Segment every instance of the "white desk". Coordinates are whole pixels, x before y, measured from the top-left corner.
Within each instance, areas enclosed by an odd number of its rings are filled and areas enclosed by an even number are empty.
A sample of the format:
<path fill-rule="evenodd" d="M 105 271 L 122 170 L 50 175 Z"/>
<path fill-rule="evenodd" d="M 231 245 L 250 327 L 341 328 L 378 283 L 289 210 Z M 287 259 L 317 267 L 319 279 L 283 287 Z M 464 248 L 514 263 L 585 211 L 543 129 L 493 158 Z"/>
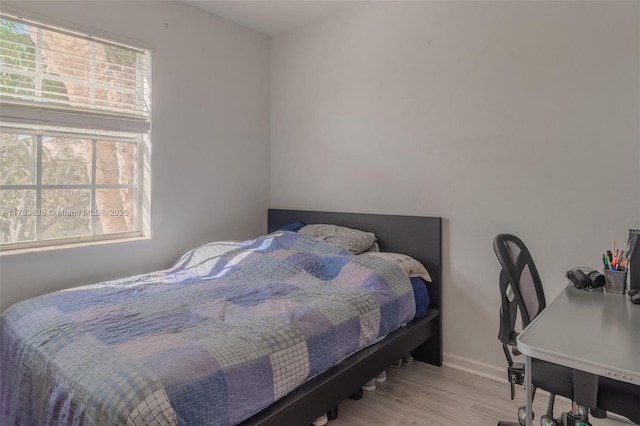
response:
<path fill-rule="evenodd" d="M 517 338 L 517 349 L 526 356 L 525 371 L 531 372 L 531 358 L 539 359 L 586 372 L 634 384 L 640 385 L 640 305 L 633 305 L 626 295 L 600 292 L 589 292 L 568 286 L 544 311 L 539 314 Z M 531 425 L 531 374 L 526 374 L 527 414 L 527 425 Z"/>

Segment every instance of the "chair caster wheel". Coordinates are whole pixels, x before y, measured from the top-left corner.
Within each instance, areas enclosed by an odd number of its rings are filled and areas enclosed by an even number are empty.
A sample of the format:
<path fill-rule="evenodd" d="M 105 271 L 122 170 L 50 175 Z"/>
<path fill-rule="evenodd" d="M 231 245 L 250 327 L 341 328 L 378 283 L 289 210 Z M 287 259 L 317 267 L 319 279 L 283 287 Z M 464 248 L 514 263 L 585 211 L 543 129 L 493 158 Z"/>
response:
<path fill-rule="evenodd" d="M 541 417 L 540 422 L 541 426 L 561 426 L 561 424 L 555 419 L 547 415 L 545 415 Z"/>
<path fill-rule="evenodd" d="M 564 412 L 562 415 L 562 425 L 567 426 L 592 426 L 587 417 L 581 416 L 575 416 L 568 412 Z"/>
<path fill-rule="evenodd" d="M 518 410 L 518 421 L 521 426 L 526 426 L 526 408 L 525 406 L 521 406 Z M 535 415 L 532 411 L 532 420 L 535 416 Z"/>

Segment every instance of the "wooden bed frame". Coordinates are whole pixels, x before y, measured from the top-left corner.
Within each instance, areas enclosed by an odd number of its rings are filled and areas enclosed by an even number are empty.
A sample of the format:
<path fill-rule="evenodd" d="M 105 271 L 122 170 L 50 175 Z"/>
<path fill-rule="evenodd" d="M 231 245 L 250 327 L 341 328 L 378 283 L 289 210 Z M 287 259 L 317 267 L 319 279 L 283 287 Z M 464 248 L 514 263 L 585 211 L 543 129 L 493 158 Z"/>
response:
<path fill-rule="evenodd" d="M 270 209 L 268 213 L 268 224 L 269 232 L 275 231 L 286 225 L 296 222 L 307 224 L 327 223 L 349 227 L 376 233 L 381 251 L 404 253 L 420 261 L 428 270 L 433 280 L 428 286 L 430 304 L 427 316 L 411 322 L 406 326 L 391 333 L 382 341 L 356 353 L 307 382 L 262 411 L 240 424 L 242 426 L 283 426 L 307 426 L 314 420 L 360 389 L 363 384 L 410 351 L 415 359 L 438 366 L 442 366 L 442 278 L 442 221 L 440 217 L 424 217 L 326 212 Z"/>

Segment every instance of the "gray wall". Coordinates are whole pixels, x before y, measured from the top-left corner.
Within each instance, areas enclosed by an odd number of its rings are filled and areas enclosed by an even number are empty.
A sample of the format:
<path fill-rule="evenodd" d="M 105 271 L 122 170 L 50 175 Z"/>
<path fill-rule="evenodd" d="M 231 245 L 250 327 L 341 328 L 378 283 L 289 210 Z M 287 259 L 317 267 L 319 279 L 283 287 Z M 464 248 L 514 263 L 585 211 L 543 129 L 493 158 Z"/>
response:
<path fill-rule="evenodd" d="M 212 240 L 249 238 L 265 231 L 269 192 L 269 47 L 267 38 L 179 2 L 116 2 L 110 1 L 74 2 L 14 2 L 2 1 L 2 11 L 18 10 L 33 18 L 41 17 L 52 23 L 59 24 L 152 49 L 153 91 L 152 142 L 152 239 L 138 242 L 108 244 L 78 248 L 5 255 L 0 256 L 0 310 L 20 300 L 56 290 L 168 267 L 187 249 Z"/>
<path fill-rule="evenodd" d="M 640 127 L 639 3 L 549 2 L 401 2 L 366 4 L 309 26 L 269 39 L 177 2 L 2 2 L 2 10 L 19 8 L 27 14 L 153 49 L 153 169 L 152 240 L 0 256 L 0 310 L 22 299 L 51 291 L 166 267 L 188 248 L 215 239 L 251 237 L 266 230 L 266 206 L 396 214 L 436 215 L 445 217 L 445 360 L 497 375 L 504 363 L 497 340 L 498 266 L 491 248 L 492 237 L 499 232 L 515 232 L 527 242 L 539 267 L 550 300 L 562 290 L 564 270 L 575 265 L 599 266 L 599 255 L 615 239 L 621 244 L 629 227 L 640 227 Z"/>
<path fill-rule="evenodd" d="M 444 326 L 445 361 L 493 374 L 502 374 L 504 359 L 496 337 L 498 326 L 498 264 L 492 251 L 492 237 L 501 232 L 516 233 L 528 244 L 543 278 L 548 300 L 554 298 L 565 285 L 564 272 L 570 267 L 582 265 L 601 267 L 601 254 L 615 238 L 619 245 L 626 241 L 627 228 L 640 226 L 640 126 L 640 69 L 639 4 L 635 2 L 376 2 L 271 38 L 271 207 L 440 216 L 445 217 Z"/>

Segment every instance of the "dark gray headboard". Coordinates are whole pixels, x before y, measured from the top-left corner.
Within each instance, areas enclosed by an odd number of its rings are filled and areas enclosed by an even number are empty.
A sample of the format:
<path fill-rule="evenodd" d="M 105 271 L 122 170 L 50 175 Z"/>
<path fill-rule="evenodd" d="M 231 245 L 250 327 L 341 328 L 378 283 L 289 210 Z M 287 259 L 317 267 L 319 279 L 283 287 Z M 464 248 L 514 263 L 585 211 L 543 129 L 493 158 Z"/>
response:
<path fill-rule="evenodd" d="M 378 239 L 381 251 L 394 252 L 406 254 L 421 262 L 428 270 L 434 282 L 429 285 L 430 303 L 430 308 L 441 310 L 442 302 L 442 290 L 441 286 L 442 268 L 442 219 L 438 217 L 431 217 L 388 215 L 291 210 L 269 209 L 268 216 L 268 232 L 273 232 L 290 223 L 299 222 L 306 224 L 332 224 L 354 228 L 375 233 Z"/>

